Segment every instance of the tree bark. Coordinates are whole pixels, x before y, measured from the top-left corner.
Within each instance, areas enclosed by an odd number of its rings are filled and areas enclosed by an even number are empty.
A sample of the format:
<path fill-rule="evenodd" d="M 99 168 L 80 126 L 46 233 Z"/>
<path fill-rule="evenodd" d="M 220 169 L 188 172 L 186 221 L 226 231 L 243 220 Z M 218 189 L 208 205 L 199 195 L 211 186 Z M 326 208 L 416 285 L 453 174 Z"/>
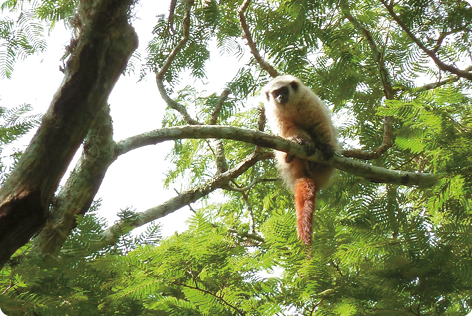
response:
<path fill-rule="evenodd" d="M 55 197 L 50 209 L 50 214 L 45 226 L 34 240 L 32 252 L 36 254 L 42 254 L 57 255 L 72 230 L 77 226 L 76 215 L 84 215 L 89 209 L 95 196 L 103 181 L 106 172 L 111 163 L 115 160 L 115 144 L 113 140 L 113 128 L 108 105 L 104 104 L 98 112 L 95 120 L 84 142 L 82 154 L 74 169 L 65 183 Z"/>
<path fill-rule="evenodd" d="M 15 168 L 0 190 L 0 266 L 1 268 L 14 252 L 29 241 L 44 225 L 48 217 L 51 200 L 70 162 L 86 135 L 101 107 L 106 101 L 120 75 L 124 70 L 132 53 L 137 47 L 137 37 L 128 20 L 130 0 L 98 0 L 94 2 L 87 3 L 86 16 L 80 16 L 83 20 L 83 28 L 77 44 L 66 67 L 64 80 L 54 97 L 50 106 L 37 132 Z"/>

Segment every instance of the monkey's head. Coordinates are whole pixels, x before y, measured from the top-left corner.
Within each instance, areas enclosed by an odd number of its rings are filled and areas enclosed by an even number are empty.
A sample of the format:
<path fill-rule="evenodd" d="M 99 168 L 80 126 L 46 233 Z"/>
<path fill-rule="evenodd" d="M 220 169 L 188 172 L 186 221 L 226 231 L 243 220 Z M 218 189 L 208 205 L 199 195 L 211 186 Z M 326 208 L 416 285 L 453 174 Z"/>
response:
<path fill-rule="evenodd" d="M 297 92 L 300 88 L 303 85 L 299 79 L 293 76 L 289 75 L 279 76 L 273 79 L 267 86 L 265 91 L 266 98 L 268 102 L 272 102 L 276 105 L 287 105 L 291 100 L 292 102 Z"/>

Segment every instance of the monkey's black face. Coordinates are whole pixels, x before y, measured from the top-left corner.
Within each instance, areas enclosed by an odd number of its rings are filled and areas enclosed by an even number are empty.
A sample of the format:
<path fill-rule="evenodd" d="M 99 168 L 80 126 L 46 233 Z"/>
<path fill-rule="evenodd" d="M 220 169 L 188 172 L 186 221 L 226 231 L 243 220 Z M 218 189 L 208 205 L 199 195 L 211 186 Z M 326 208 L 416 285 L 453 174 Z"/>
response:
<path fill-rule="evenodd" d="M 266 97 L 269 102 L 270 98 L 270 95 L 272 95 L 273 99 L 279 104 L 283 105 L 287 104 L 289 100 L 290 94 L 297 91 L 299 87 L 297 83 L 298 82 L 293 81 L 281 87 L 280 87 L 269 92 L 266 92 Z"/>
<path fill-rule="evenodd" d="M 273 97 L 278 103 L 283 105 L 287 103 L 289 99 L 290 89 L 286 86 L 285 86 L 278 89 L 272 91 L 271 93 Z"/>

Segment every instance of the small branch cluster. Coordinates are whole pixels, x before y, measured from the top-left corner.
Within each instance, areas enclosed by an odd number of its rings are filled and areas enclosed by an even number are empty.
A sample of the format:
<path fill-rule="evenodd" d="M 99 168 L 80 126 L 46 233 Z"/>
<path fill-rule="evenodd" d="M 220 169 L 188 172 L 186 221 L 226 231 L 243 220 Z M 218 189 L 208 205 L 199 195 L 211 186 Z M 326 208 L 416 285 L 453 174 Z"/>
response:
<path fill-rule="evenodd" d="M 463 70 L 459 69 L 442 61 L 436 54 L 438 50 L 441 43 L 446 35 L 444 32 L 437 41 L 436 48 L 432 50 L 427 48 L 413 33 L 411 30 L 394 11 L 394 6 L 393 2 L 388 3 L 383 0 L 379 1 L 383 4 L 389 14 L 392 18 L 421 50 L 433 60 L 440 70 L 446 71 L 455 75 L 459 77 L 467 79 L 472 81 L 472 73 L 469 69 Z"/>

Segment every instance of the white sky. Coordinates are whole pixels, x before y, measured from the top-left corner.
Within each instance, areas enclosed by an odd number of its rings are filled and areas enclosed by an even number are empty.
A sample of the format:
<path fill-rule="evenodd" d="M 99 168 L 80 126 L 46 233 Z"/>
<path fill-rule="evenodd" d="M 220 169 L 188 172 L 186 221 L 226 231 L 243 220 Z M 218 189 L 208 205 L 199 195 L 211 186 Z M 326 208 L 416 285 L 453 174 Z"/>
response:
<path fill-rule="evenodd" d="M 166 155 L 172 147 L 172 141 L 167 143 L 150 146 L 135 150 L 120 157 L 110 166 L 96 198 L 103 197 L 102 206 L 99 211 L 99 215 L 107 219 L 110 226 L 117 218 L 115 214 L 121 209 L 130 206 L 140 212 L 160 204 L 176 194 L 174 190 L 163 190 L 164 173 L 171 165 L 164 160 Z M 0 106 L 9 108 L 25 103 L 31 104 L 35 113 L 45 113 L 63 78 L 63 73 L 59 71 L 60 59 L 71 36 L 59 23 L 48 39 L 48 51 L 40 56 L 31 56 L 23 61 L 18 61 L 11 80 L 0 80 Z M 138 83 L 139 64 L 136 64 L 136 75 L 129 77 L 121 76 L 109 98 L 114 126 L 114 137 L 116 141 L 161 127 L 162 118 L 166 105 L 161 99 L 152 74 L 143 81 Z M 145 57 L 145 49 L 152 36 L 151 32 L 157 20 L 156 16 L 168 12 L 168 1 L 141 0 L 136 9 L 137 19 L 132 23 L 139 37 L 139 49 L 141 56 Z M 215 92 L 219 95 L 226 85 L 236 74 L 239 64 L 235 62 L 234 58 L 226 59 L 215 52 L 209 65 L 208 82 L 204 89 L 210 93 Z M 176 230 L 180 232 L 185 229 L 183 222 L 192 214 L 187 206 L 161 220 L 164 237 L 173 234 Z M 33 133 L 16 144 L 17 148 L 25 149 Z M 189 84 L 203 89 L 203 83 L 186 81 L 182 86 Z M 76 162 L 71 164 L 71 171 Z M 6 151 L 1 155 L 7 155 Z"/>

